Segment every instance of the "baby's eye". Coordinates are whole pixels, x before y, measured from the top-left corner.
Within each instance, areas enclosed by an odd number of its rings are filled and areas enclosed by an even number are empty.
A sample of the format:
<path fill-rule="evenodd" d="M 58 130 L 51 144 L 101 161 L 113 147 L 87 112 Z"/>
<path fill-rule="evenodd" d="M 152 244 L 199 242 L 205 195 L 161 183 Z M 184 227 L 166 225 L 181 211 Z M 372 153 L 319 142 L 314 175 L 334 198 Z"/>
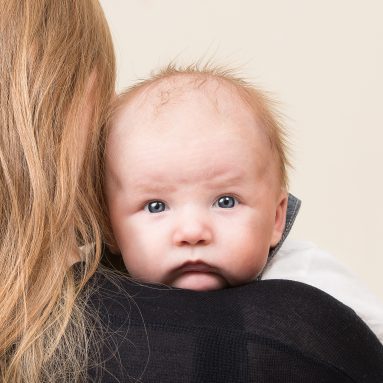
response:
<path fill-rule="evenodd" d="M 236 206 L 239 202 L 238 201 L 235 197 L 231 196 L 222 196 L 217 199 L 217 200 L 213 205 L 214 207 L 227 208 L 232 208 Z"/>
<path fill-rule="evenodd" d="M 164 202 L 157 200 L 149 202 L 145 205 L 144 210 L 148 210 L 151 213 L 158 213 L 162 212 L 166 210 L 166 205 Z"/>

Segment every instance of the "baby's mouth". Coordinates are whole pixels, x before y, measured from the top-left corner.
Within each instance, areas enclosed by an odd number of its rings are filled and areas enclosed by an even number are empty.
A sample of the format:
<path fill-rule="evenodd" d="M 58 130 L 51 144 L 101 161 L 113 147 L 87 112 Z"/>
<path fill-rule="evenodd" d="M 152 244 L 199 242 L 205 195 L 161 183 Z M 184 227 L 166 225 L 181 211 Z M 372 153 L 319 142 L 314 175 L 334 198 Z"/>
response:
<path fill-rule="evenodd" d="M 165 284 L 172 285 L 174 281 L 183 275 L 190 273 L 198 273 L 205 274 L 209 273 L 214 274 L 219 274 L 219 270 L 200 260 L 194 261 L 187 261 L 179 266 L 174 268 L 168 275 L 167 281 L 165 281 Z"/>
<path fill-rule="evenodd" d="M 184 289 L 199 291 L 205 291 L 221 289 L 226 287 L 229 285 L 219 269 L 204 262 L 199 260 L 195 260 L 193 261 L 187 261 L 174 269 L 172 271 L 169 275 L 169 280 L 165 282 L 165 284 Z"/>
<path fill-rule="evenodd" d="M 179 267 L 174 270 L 174 271 L 176 275 L 180 275 L 184 273 L 192 272 L 209 273 L 218 273 L 217 269 L 204 262 L 200 261 L 188 261 L 184 263 Z"/>

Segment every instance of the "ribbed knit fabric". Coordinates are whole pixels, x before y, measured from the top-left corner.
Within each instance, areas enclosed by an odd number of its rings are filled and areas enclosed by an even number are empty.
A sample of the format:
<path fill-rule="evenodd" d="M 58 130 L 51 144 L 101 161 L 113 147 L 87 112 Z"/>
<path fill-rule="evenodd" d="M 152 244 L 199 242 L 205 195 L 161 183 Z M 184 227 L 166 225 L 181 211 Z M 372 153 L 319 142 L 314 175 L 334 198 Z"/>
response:
<path fill-rule="evenodd" d="M 212 292 L 196 292 L 149 285 L 139 285 L 123 277 L 118 278 L 117 285 L 98 272 L 90 283 L 92 293 L 89 299 L 89 305 L 98 310 L 100 320 L 107 329 L 93 340 L 101 347 L 103 365 L 89 371 L 89 381 L 117 382 L 173 383 L 274 382 L 331 383 L 354 382 L 383 383 L 383 348 L 377 338 L 352 310 L 325 293 L 313 287 L 297 282 L 282 280 L 256 281 L 243 286 Z"/>

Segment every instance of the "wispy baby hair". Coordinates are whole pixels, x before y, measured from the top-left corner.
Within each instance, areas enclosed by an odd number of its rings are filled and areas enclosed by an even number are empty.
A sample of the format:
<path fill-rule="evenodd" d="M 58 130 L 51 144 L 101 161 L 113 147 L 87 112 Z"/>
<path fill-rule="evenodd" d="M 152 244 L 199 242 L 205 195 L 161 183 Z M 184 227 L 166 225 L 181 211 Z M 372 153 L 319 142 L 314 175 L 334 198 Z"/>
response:
<path fill-rule="evenodd" d="M 287 169 L 290 165 L 286 130 L 282 124 L 280 114 L 277 110 L 277 102 L 266 92 L 260 89 L 250 82 L 238 75 L 236 69 L 221 66 L 217 66 L 211 63 L 203 64 L 197 62 L 187 66 L 182 66 L 172 63 L 153 73 L 147 78 L 139 81 L 130 87 L 121 94 L 116 101 L 114 107 L 114 114 L 130 99 L 142 91 L 165 80 L 169 80 L 181 76 L 188 76 L 191 80 L 190 84 L 196 87 L 202 87 L 208 80 L 213 79 L 224 85 L 231 85 L 237 92 L 240 97 L 253 111 L 256 119 L 263 129 L 270 143 L 271 148 L 277 160 L 281 187 L 287 190 L 288 186 L 288 180 Z M 161 97 L 160 107 L 172 99 L 172 94 L 171 93 Z"/>

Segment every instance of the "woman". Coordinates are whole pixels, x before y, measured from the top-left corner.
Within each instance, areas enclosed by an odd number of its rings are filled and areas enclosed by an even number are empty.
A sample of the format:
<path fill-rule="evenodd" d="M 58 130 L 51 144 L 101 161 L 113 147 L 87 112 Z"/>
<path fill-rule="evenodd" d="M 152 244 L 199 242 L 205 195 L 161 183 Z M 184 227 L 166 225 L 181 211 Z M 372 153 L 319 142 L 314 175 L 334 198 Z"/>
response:
<path fill-rule="evenodd" d="M 0 376 L 2 382 L 74 382 L 85 381 L 206 382 L 363 381 L 378 382 L 383 380 L 383 354 L 380 343 L 353 312 L 322 292 L 301 284 L 287 281 L 256 282 L 237 288 L 202 294 L 194 292 L 138 285 L 123 277 L 111 278 L 97 270 L 101 254 L 101 239 L 104 233 L 100 228 L 103 222 L 101 185 L 105 118 L 114 87 L 114 57 L 109 31 L 97 0 L 7 0 L 2 6 L 0 17 L 0 236 Z M 94 243 L 94 251 L 79 251 L 82 245 Z"/>
<path fill-rule="evenodd" d="M 8 0 L 1 3 L 0 22 L 0 127 L 0 284 L 0 358 L 1 382 L 74 382 L 81 379 L 87 360 L 86 320 L 82 303 L 77 297 L 86 282 L 96 269 L 100 256 L 100 219 L 96 196 L 100 185 L 99 160 L 104 119 L 109 102 L 114 92 L 115 66 L 111 37 L 101 8 L 97 0 Z M 85 243 L 95 243 L 95 251 L 83 256 L 86 266 L 77 282 L 69 265 L 80 258 L 78 246 Z"/>

